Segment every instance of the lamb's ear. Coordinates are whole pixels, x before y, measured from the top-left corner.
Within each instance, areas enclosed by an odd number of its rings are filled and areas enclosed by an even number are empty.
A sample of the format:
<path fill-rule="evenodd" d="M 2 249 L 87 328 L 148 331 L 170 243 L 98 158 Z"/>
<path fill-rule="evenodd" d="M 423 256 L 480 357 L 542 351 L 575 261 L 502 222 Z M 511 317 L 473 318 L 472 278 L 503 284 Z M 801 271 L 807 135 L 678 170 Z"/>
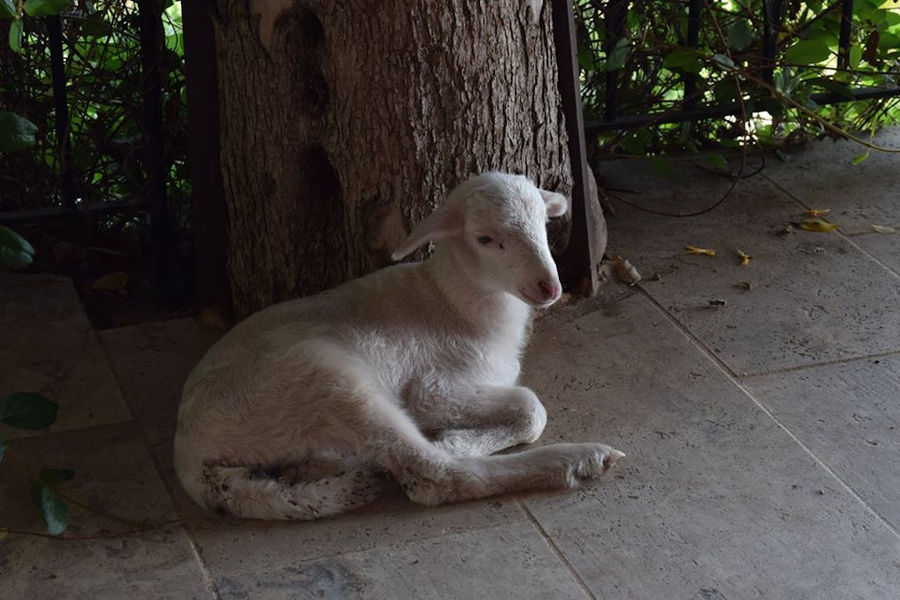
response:
<path fill-rule="evenodd" d="M 561 194 L 541 189 L 538 190 L 545 203 L 548 217 L 559 217 L 565 215 L 569 209 L 569 201 L 567 197 Z"/>
<path fill-rule="evenodd" d="M 447 238 L 460 233 L 463 228 L 463 220 L 457 211 L 442 207 L 432 213 L 417 225 L 413 229 L 401 247 L 392 253 L 391 258 L 396 261 L 401 260 L 429 241 L 435 241 Z"/>

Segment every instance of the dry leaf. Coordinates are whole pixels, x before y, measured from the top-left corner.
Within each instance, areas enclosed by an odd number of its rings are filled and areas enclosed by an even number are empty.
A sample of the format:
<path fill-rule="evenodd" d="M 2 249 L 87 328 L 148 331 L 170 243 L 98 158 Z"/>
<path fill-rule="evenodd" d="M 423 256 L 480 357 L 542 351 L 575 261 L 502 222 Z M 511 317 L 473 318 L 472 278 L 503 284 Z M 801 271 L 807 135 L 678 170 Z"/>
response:
<path fill-rule="evenodd" d="M 806 214 L 810 217 L 815 218 L 819 218 L 824 216 L 831 212 L 831 209 L 807 209 Z"/>
<path fill-rule="evenodd" d="M 100 290 L 109 291 L 117 291 L 122 290 L 126 287 L 128 280 L 128 274 L 122 271 L 116 271 L 103 276 L 91 283 L 91 289 L 96 291 Z"/>
<path fill-rule="evenodd" d="M 785 224 L 783 227 L 775 231 L 774 234 L 781 236 L 787 235 L 792 233 L 793 229 L 792 224 Z"/>
<path fill-rule="evenodd" d="M 885 234 L 895 233 L 898 231 L 895 227 L 876 225 L 872 224 L 872 228 L 875 232 Z"/>
<path fill-rule="evenodd" d="M 727 304 L 726 300 L 720 299 L 709 299 L 708 302 L 710 306 L 718 307 L 725 306 Z"/>
<path fill-rule="evenodd" d="M 735 252 L 740 259 L 740 263 L 743 267 L 749 265 L 750 261 L 753 257 L 747 253 L 739 249 L 736 249 Z"/>
<path fill-rule="evenodd" d="M 813 232 L 831 232 L 837 229 L 837 225 L 818 218 L 810 218 L 796 224 L 801 229 Z"/>
<path fill-rule="evenodd" d="M 618 278 L 623 282 L 629 285 L 633 285 L 640 281 L 642 278 L 640 274 L 637 270 L 628 260 L 624 260 L 617 255 L 613 257 L 613 267 Z"/>
<path fill-rule="evenodd" d="M 717 252 L 713 249 L 702 248 L 691 245 L 686 245 L 685 248 L 686 253 L 710 256 L 715 256 Z"/>
<path fill-rule="evenodd" d="M 735 286 L 740 288 L 746 291 L 751 289 L 751 283 L 748 281 L 740 281 L 736 283 L 735 282 Z"/>
<path fill-rule="evenodd" d="M 5 539 L 8 535 L 8 530 L 4 528 L 0 528 L 0 540 L 1 540 Z"/>

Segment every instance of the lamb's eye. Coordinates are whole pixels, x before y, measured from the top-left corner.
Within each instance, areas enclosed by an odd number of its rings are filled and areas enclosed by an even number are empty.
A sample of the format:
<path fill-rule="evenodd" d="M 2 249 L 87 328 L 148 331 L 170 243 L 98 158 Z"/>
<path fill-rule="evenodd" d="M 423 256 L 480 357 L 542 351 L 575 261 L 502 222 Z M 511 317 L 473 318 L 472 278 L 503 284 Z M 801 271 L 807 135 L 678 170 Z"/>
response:
<path fill-rule="evenodd" d="M 492 237 L 484 235 L 478 237 L 477 240 L 480 244 L 485 245 L 489 244 L 494 241 Z"/>

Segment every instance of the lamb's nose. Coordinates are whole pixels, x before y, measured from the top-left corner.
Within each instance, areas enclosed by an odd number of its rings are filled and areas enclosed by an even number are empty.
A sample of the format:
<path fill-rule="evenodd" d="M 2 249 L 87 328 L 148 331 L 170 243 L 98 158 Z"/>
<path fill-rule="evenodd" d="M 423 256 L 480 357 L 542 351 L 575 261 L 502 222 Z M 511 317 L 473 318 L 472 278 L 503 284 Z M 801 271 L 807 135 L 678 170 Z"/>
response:
<path fill-rule="evenodd" d="M 539 281 L 538 286 L 543 296 L 543 299 L 547 300 L 556 299 L 559 294 L 559 288 L 554 284 L 543 281 Z"/>

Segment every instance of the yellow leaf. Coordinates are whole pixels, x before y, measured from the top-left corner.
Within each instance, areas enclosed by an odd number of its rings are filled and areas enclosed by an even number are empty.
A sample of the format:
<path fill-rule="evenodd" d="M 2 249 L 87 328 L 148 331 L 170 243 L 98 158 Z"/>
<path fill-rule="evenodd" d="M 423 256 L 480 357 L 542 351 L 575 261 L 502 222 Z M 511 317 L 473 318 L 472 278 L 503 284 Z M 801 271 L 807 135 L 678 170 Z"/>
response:
<path fill-rule="evenodd" d="M 0 528 L 0 540 L 1 540 L 5 539 L 8 535 L 8 530 L 4 528 Z"/>
<path fill-rule="evenodd" d="M 124 289 L 128 281 L 128 277 L 127 273 L 120 271 L 112 272 L 94 281 L 90 286 L 92 290 L 116 291 Z"/>
<path fill-rule="evenodd" d="M 818 218 L 809 218 L 797 224 L 800 229 L 813 232 L 831 232 L 837 229 L 837 225 Z"/>
<path fill-rule="evenodd" d="M 819 218 L 824 216 L 831 212 L 831 209 L 807 209 L 806 214 L 810 217 L 815 218 Z"/>
<path fill-rule="evenodd" d="M 896 233 L 897 229 L 894 227 L 875 225 L 873 223 L 872 228 L 875 232 L 880 233 L 886 234 L 891 233 Z"/>
<path fill-rule="evenodd" d="M 685 248 L 686 253 L 710 256 L 715 256 L 717 252 L 713 249 L 702 248 L 691 245 L 686 245 Z"/>
<path fill-rule="evenodd" d="M 747 266 L 750 262 L 753 257 L 747 253 L 739 249 L 736 249 L 735 252 L 740 259 L 740 264 L 743 266 Z"/>

